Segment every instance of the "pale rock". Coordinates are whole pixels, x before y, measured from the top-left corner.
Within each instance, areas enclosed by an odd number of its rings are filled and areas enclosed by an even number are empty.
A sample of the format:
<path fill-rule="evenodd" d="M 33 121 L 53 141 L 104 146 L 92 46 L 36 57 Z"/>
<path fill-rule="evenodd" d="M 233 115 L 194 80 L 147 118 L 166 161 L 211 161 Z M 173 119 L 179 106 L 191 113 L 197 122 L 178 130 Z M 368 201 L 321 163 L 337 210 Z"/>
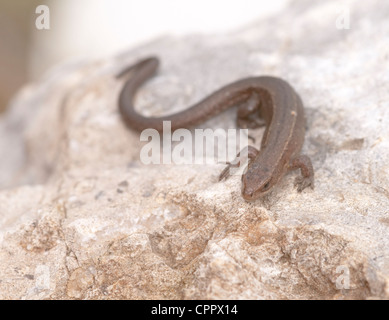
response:
<path fill-rule="evenodd" d="M 24 88 L 14 100 L 8 113 L 0 121 L 0 148 L 2 156 L 0 175 L 0 299 L 364 299 L 389 299 L 389 71 L 389 3 L 382 1 L 310 1 L 293 1 L 283 13 L 227 35 L 164 38 L 104 61 L 71 63 L 58 67 L 40 81 Z M 265 74 L 279 76 L 290 82 L 301 95 L 306 108 L 307 130 L 303 152 L 311 157 L 316 175 L 315 189 L 298 193 L 292 185 L 297 172 L 288 174 L 267 197 L 252 203 L 245 202 L 240 195 L 240 177 L 234 176 L 223 183 L 216 180 L 223 165 L 144 165 L 138 160 L 142 145 L 138 135 L 125 127 L 118 114 L 117 99 L 124 81 L 114 77 L 123 68 L 150 54 L 157 54 L 163 62 L 158 75 L 140 90 L 136 104 L 149 116 L 183 109 L 225 84 L 243 77 Z M 230 110 L 201 126 L 214 128 L 234 126 L 235 110 Z M 350 29 L 336 29 L 336 22 L 343 5 L 350 7 Z M 263 130 L 251 133 L 259 140 Z"/>

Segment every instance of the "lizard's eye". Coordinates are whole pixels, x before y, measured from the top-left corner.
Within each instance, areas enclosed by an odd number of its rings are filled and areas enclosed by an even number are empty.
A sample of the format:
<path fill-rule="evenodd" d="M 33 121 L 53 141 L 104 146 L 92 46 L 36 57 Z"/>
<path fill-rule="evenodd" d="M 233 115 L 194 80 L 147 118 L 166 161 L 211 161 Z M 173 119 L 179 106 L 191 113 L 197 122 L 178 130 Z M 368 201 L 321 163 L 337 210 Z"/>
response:
<path fill-rule="evenodd" d="M 264 185 L 263 189 L 265 190 L 269 188 L 270 184 L 270 182 L 268 182 Z"/>

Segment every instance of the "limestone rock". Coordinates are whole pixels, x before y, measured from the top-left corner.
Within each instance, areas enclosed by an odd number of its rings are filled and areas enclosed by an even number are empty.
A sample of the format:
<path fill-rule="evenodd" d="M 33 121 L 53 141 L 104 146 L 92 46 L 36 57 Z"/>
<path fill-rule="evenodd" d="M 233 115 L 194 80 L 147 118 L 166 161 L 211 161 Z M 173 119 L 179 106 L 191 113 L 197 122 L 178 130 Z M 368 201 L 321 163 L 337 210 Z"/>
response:
<path fill-rule="evenodd" d="M 389 298 L 389 130 L 389 72 L 388 20 L 389 4 L 382 1 L 348 1 L 350 12 L 350 29 L 336 29 L 340 1 L 294 1 L 289 8 L 279 15 L 226 35 L 163 38 L 139 48 L 104 61 L 75 63 L 58 67 L 39 82 L 28 85 L 14 100 L 10 112 L 0 120 L 1 175 L 0 210 L 0 299 L 324 299 Z M 162 62 L 159 74 L 141 89 L 136 104 L 149 116 L 180 110 L 226 84 L 242 77 L 267 74 L 281 77 L 292 83 L 303 99 L 306 108 L 307 132 L 303 152 L 311 157 L 316 175 L 315 190 L 306 190 L 300 194 L 292 187 L 296 173 L 289 173 L 268 196 L 253 203 L 246 203 L 240 195 L 240 179 L 237 175 L 224 182 L 216 181 L 222 165 L 144 165 L 139 161 L 140 136 L 124 127 L 118 112 L 117 101 L 123 82 L 114 77 L 125 66 L 151 54 L 158 55 Z M 230 110 L 206 123 L 203 127 L 229 127 L 234 125 L 235 110 Z M 258 130 L 252 133 L 259 139 L 263 131 Z"/>

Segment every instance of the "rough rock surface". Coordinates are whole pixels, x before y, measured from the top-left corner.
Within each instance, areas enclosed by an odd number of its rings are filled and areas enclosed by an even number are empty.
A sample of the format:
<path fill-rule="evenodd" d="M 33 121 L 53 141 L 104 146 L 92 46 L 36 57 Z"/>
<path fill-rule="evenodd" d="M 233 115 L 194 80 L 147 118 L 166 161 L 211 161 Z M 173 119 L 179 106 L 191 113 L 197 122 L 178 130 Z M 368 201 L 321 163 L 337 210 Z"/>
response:
<path fill-rule="evenodd" d="M 74 63 L 58 67 L 39 82 L 24 88 L 14 100 L 10 112 L 0 120 L 0 184 L 0 299 L 324 299 L 389 298 L 389 72 L 388 3 L 383 1 L 309 1 L 294 1 L 284 13 L 229 34 L 209 37 L 164 38 L 106 61 Z M 240 197 L 240 178 L 235 176 L 224 182 L 216 182 L 223 165 L 184 165 L 145 166 L 139 160 L 141 145 L 138 135 L 128 130 L 121 121 L 117 108 L 117 97 L 123 83 L 113 76 L 123 67 L 149 54 L 157 54 L 163 62 L 158 76 L 141 89 L 136 103 L 147 114 L 158 114 L 182 109 L 221 86 L 241 77 L 264 74 L 280 76 L 292 83 L 301 96 L 306 107 L 307 131 L 304 152 L 312 158 L 316 174 L 316 189 L 297 193 L 292 184 L 297 172 L 288 174 L 267 197 L 250 204 Z M 203 125 L 215 128 L 234 125 L 235 113 L 232 109 Z M 336 22 L 341 8 L 350 8 L 350 29 L 336 29 Z M 262 129 L 252 133 L 260 138 Z"/>

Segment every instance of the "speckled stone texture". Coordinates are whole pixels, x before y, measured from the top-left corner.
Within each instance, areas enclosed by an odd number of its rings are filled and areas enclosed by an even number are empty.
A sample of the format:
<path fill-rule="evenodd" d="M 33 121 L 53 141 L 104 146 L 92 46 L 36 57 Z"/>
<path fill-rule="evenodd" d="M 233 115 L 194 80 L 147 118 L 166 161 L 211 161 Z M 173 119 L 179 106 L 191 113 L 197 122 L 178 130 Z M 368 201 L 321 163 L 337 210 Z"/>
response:
<path fill-rule="evenodd" d="M 0 299 L 354 299 L 389 298 L 389 35 L 389 3 L 384 1 L 295 1 L 280 14 L 225 35 L 164 38 L 104 61 L 69 63 L 56 68 L 39 82 L 25 87 L 14 100 L 10 110 L 0 121 L 0 244 Z M 144 165 L 138 160 L 142 145 L 138 135 L 124 127 L 118 112 L 117 101 L 123 82 L 114 77 L 122 68 L 150 54 L 158 55 L 162 62 L 158 75 L 141 89 L 136 102 L 145 115 L 158 115 L 183 109 L 225 84 L 243 77 L 268 74 L 281 77 L 292 83 L 306 106 L 307 130 L 303 152 L 311 157 L 316 175 L 315 190 L 304 190 L 300 195 L 292 185 L 297 172 L 289 173 L 268 196 L 253 203 L 245 202 L 240 195 L 240 177 L 234 176 L 223 182 L 216 181 L 223 165 Z M 206 123 L 201 127 L 226 128 L 234 126 L 235 110 L 230 110 Z M 350 29 L 337 29 L 336 22 L 344 8 L 350 8 Z M 259 140 L 264 130 L 259 129 L 250 133 Z"/>

